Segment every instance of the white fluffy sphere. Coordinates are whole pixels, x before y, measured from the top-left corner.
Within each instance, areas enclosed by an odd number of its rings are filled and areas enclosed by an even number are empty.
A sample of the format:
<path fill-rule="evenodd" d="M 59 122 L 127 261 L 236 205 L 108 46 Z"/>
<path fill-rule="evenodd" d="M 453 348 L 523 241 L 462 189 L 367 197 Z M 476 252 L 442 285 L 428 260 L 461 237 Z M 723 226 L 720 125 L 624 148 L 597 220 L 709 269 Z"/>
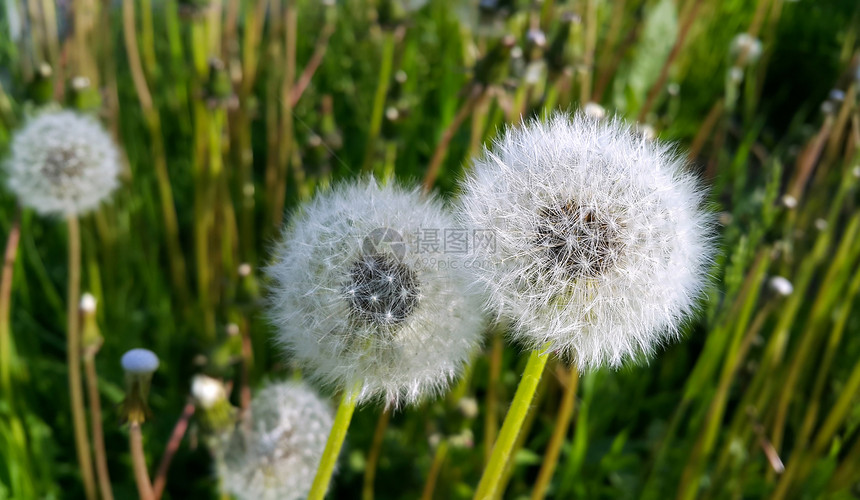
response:
<path fill-rule="evenodd" d="M 470 289 L 464 273 L 466 249 L 458 245 L 470 236 L 445 211 L 440 201 L 393 185 L 381 186 L 373 179 L 340 186 L 317 196 L 296 214 L 276 252 L 274 263 L 267 270 L 273 284 L 270 315 L 280 330 L 276 337 L 313 380 L 348 390 L 361 382 L 360 401 L 380 397 L 387 405 L 398 406 L 444 390 L 461 371 L 480 342 L 484 326 L 480 296 Z"/>
<path fill-rule="evenodd" d="M 80 215 L 95 208 L 114 191 L 118 184 L 119 156 L 115 144 L 100 124 L 93 118 L 70 111 L 44 112 L 31 119 L 13 136 L 10 156 L 4 165 L 8 178 L 8 186 L 18 197 L 21 204 L 31 208 L 44 215 Z"/>
<path fill-rule="evenodd" d="M 678 336 L 679 323 L 691 312 L 705 282 L 712 249 L 710 216 L 702 210 L 703 192 L 694 176 L 685 172 L 683 160 L 667 145 L 643 138 L 617 119 L 596 120 L 580 112 L 572 116 L 557 114 L 544 123 L 536 121 L 509 130 L 475 164 L 464 184 L 460 210 L 467 226 L 495 233 L 496 246 L 476 254 L 476 280 L 487 290 L 491 309 L 513 320 L 515 338 L 536 349 L 545 346 L 584 369 L 619 365 L 625 360 L 653 352 L 656 346 Z"/>
<path fill-rule="evenodd" d="M 307 498 L 333 422 L 331 409 L 316 393 L 303 384 L 295 382 L 283 382 L 266 387 L 258 392 L 252 401 L 250 411 L 250 421 L 239 425 L 223 447 L 218 450 L 218 475 L 225 491 L 234 495 L 241 500 L 297 500 Z"/>

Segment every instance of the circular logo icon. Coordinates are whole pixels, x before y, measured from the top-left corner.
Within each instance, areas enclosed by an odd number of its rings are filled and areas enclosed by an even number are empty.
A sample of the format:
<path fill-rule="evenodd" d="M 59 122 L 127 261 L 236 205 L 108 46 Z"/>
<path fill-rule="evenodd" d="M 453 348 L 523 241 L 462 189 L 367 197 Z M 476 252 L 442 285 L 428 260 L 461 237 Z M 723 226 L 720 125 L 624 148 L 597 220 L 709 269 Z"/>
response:
<path fill-rule="evenodd" d="M 363 240 L 362 249 L 366 254 L 389 253 L 395 257 L 398 261 L 402 261 L 406 253 L 406 245 L 400 233 L 390 228 L 377 228 L 370 232 Z"/>

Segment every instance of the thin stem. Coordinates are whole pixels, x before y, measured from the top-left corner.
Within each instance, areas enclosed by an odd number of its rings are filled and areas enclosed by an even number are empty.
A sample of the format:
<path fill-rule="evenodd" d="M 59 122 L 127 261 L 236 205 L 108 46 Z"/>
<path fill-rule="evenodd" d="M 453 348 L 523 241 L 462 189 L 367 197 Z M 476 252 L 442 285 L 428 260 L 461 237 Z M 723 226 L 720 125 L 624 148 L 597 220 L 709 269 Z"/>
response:
<path fill-rule="evenodd" d="M 422 493 L 421 500 L 432 500 L 437 480 L 449 448 L 449 443 L 447 439 L 440 442 L 436 450 L 426 483 Z"/>
<path fill-rule="evenodd" d="M 704 0 L 692 0 L 692 5 L 689 9 L 681 26 L 680 32 L 667 58 L 664 62 L 657 80 L 652 87 L 643 106 L 640 110 L 637 119 L 638 122 L 643 122 L 664 87 L 669 74 L 670 67 L 677 57 L 686 40 L 692 26 L 697 17 L 695 17 Z"/>
<path fill-rule="evenodd" d="M 69 244 L 68 251 L 69 267 L 67 305 L 67 359 L 71 409 L 72 414 L 76 448 L 86 495 L 88 499 L 96 499 L 96 485 L 92 462 L 90 446 L 86 423 L 86 419 L 81 372 L 81 347 L 78 308 L 80 297 L 81 250 L 79 221 L 74 214 L 67 218 Z"/>
<path fill-rule="evenodd" d="M 496 490 L 511 452 L 520 430 L 521 425 L 527 414 L 533 397 L 540 380 L 549 356 L 548 345 L 544 345 L 541 349 L 532 351 L 515 395 L 495 445 L 489 462 L 486 467 L 474 498 L 480 500 L 495 498 L 497 494 Z"/>
<path fill-rule="evenodd" d="M 89 404 L 91 425 L 93 436 L 93 445 L 99 490 L 103 500 L 112 500 L 113 496 L 106 455 L 99 390 L 98 389 L 98 377 L 95 364 L 95 357 L 98 347 L 96 346 L 84 355 L 84 363 Z"/>
<path fill-rule="evenodd" d="M 592 91 L 592 84 L 594 69 L 594 57 L 597 33 L 597 13 L 596 0 L 586 0 L 586 9 L 585 34 L 583 60 L 583 67 L 580 74 L 580 100 L 583 104 L 589 101 Z"/>
<path fill-rule="evenodd" d="M 545 497 L 547 488 L 552 478 L 557 465 L 562 445 L 568 432 L 574 411 L 576 395 L 578 387 L 579 376 L 575 365 L 566 373 L 568 378 L 563 397 L 557 416 L 553 433 L 544 456 L 543 462 L 532 492 L 531 500 L 541 500 Z"/>
<path fill-rule="evenodd" d="M 363 500 L 373 500 L 374 496 L 374 482 L 384 436 L 390 420 L 391 412 L 387 407 L 380 415 L 375 429 L 372 444 L 368 456 L 365 468 L 364 480 L 362 494 Z"/>
<path fill-rule="evenodd" d="M 385 103 L 390 83 L 393 66 L 396 33 L 389 30 L 385 30 L 383 44 L 381 62 L 378 81 L 373 103 L 370 122 L 370 127 L 368 135 L 362 169 L 365 173 L 372 171 L 374 154 L 377 140 L 380 132 L 384 113 Z"/>
<path fill-rule="evenodd" d="M 336 414 L 335 419 L 310 491 L 308 495 L 308 500 L 323 500 L 325 496 L 333 472 L 355 409 L 362 382 L 358 382 L 350 391 L 344 392 Z"/>
<path fill-rule="evenodd" d="M 11 295 L 14 269 L 20 238 L 20 210 L 17 210 L 9 231 L 4 257 L 2 276 L 0 280 L 0 388 L 4 394 L 10 394 L 11 388 L 11 338 L 10 317 Z"/>
<path fill-rule="evenodd" d="M 188 402 L 185 406 L 181 415 L 174 427 L 158 468 L 156 474 L 153 484 L 153 495 L 154 500 L 159 500 L 162 496 L 166 486 L 167 476 L 172 460 L 180 445 L 189 424 L 191 418 L 195 412 L 195 406 L 192 402 Z"/>
<path fill-rule="evenodd" d="M 423 183 L 425 193 L 431 190 L 439 173 L 450 143 L 455 133 L 464 120 L 468 117 L 480 99 L 484 92 L 484 88 L 479 85 L 475 85 L 452 121 L 443 132 L 431 158 Z"/>
<path fill-rule="evenodd" d="M 154 492 L 148 473 L 142 439 L 141 427 L 139 422 L 131 422 L 129 430 L 129 441 L 132 458 L 134 475 L 140 499 L 143 500 L 155 500 Z"/>
<path fill-rule="evenodd" d="M 485 447 L 484 460 L 485 465 L 489 460 L 498 431 L 498 386 L 501 373 L 501 367 L 504 350 L 504 344 L 501 332 L 496 332 L 492 341 L 492 348 L 490 356 L 489 379 L 487 386 L 485 409 L 484 430 L 484 443 Z"/>

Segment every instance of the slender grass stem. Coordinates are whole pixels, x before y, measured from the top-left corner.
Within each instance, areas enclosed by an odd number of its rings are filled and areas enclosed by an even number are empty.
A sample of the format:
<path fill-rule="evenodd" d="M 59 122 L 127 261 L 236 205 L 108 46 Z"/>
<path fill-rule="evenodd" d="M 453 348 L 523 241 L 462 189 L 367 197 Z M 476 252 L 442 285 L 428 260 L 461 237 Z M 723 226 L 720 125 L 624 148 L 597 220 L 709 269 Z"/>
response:
<path fill-rule="evenodd" d="M 594 70 L 594 58 L 597 35 L 597 0 L 586 0 L 586 7 L 585 32 L 583 60 L 582 58 L 583 67 L 580 73 L 580 101 L 583 105 L 588 102 L 592 94 L 592 85 Z"/>
<path fill-rule="evenodd" d="M 69 269 L 67 303 L 67 361 L 71 408 L 77 454 L 86 496 L 90 499 L 96 499 L 96 483 L 93 468 L 90 444 L 86 424 L 86 418 L 81 371 L 81 350 L 80 327 L 78 308 L 80 296 L 81 262 L 80 228 L 77 216 L 72 215 L 67 218 L 69 244 L 68 249 L 68 263 Z"/>
<path fill-rule="evenodd" d="M 354 412 L 362 382 L 358 382 L 351 390 L 344 392 L 336 414 L 335 419 L 310 491 L 308 495 L 308 500 L 323 500 L 329 485 L 334 469 Z"/>
<path fill-rule="evenodd" d="M 424 488 L 422 492 L 421 500 L 432 500 L 437 481 L 449 449 L 449 443 L 447 439 L 443 439 L 437 447 L 428 475 Z"/>
<path fill-rule="evenodd" d="M 532 491 L 531 500 L 541 500 L 545 497 L 547 489 L 555 471 L 562 446 L 569 429 L 574 412 L 576 395 L 578 387 L 579 376 L 575 365 L 567 373 L 567 380 L 562 401 L 558 411 L 552 436 L 546 450 L 541 468 Z"/>
<path fill-rule="evenodd" d="M 373 438 L 371 448 L 369 452 L 365 467 L 364 479 L 362 493 L 363 500 L 373 500 L 374 496 L 374 481 L 386 430 L 390 421 L 391 411 L 386 408 L 380 415 L 378 419 Z"/>
<path fill-rule="evenodd" d="M 640 110 L 637 117 L 637 121 L 643 122 L 655 103 L 658 96 L 664 88 L 671 67 L 684 45 L 694 22 L 697 18 L 696 14 L 703 3 L 703 0 L 692 0 L 692 4 L 688 9 L 683 21 L 677 38 L 667 58 L 662 66 L 658 77 L 647 96 L 644 104 Z"/>
<path fill-rule="evenodd" d="M 7 239 L 2 272 L 0 279 L 0 390 L 7 395 L 11 393 L 11 373 L 12 357 L 10 317 L 13 275 L 20 239 L 20 210 L 17 208 Z"/>
<path fill-rule="evenodd" d="M 149 478 L 143 445 L 141 429 L 139 422 L 131 422 L 129 430 L 129 437 L 130 449 L 132 457 L 134 475 L 140 499 L 143 500 L 155 500 L 153 488 Z"/>
<path fill-rule="evenodd" d="M 548 345 L 544 345 L 541 349 L 532 351 L 519 385 L 495 445 L 490 459 L 485 469 L 474 498 L 478 500 L 491 499 L 496 496 L 498 486 L 523 422 L 527 414 L 549 356 Z"/>
<path fill-rule="evenodd" d="M 482 86 L 475 85 L 471 90 L 469 95 L 451 122 L 444 130 L 429 163 L 423 182 L 424 192 L 429 192 L 432 188 L 440 171 L 451 141 L 458 128 L 469 115 L 479 101 L 485 90 Z"/>
<path fill-rule="evenodd" d="M 501 332 L 497 332 L 493 337 L 490 356 L 489 377 L 486 395 L 484 423 L 484 462 L 485 466 L 490 459 L 498 430 L 498 393 L 499 379 L 501 375 L 501 368 L 504 351 L 504 343 Z"/>
<path fill-rule="evenodd" d="M 91 425 L 93 436 L 93 446 L 98 484 L 102 500 L 112 500 L 113 496 L 108 466 L 102 421 L 102 415 L 98 382 L 98 377 L 95 362 L 95 356 L 98 350 L 98 345 L 88 348 L 84 356 L 84 364 L 89 405 Z"/>
<path fill-rule="evenodd" d="M 153 496 L 154 500 L 158 500 L 163 496 L 167 481 L 167 475 L 173 458 L 179 447 L 188 427 L 191 418 L 195 412 L 195 405 L 191 402 L 187 402 L 180 417 L 176 423 L 172 432 L 158 468 L 156 474 L 153 484 Z"/>
<path fill-rule="evenodd" d="M 398 34 L 390 30 L 384 30 L 381 61 L 377 86 L 372 107 L 368 136 L 365 148 L 365 154 L 362 166 L 362 172 L 371 172 L 373 168 L 373 161 L 376 145 L 381 128 L 386 99 L 390 83 L 393 66 L 395 44 Z M 396 31 L 402 31 L 402 27 Z"/>

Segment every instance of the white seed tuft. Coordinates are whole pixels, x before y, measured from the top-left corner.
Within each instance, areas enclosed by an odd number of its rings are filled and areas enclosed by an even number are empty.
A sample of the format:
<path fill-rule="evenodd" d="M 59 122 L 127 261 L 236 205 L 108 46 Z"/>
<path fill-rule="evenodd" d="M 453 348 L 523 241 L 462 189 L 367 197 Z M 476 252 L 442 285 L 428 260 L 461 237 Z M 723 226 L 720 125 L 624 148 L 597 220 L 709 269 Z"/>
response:
<path fill-rule="evenodd" d="M 331 409 L 317 394 L 303 384 L 294 382 L 284 382 L 269 386 L 259 391 L 252 400 L 248 425 L 239 425 L 225 444 L 216 453 L 218 460 L 217 472 L 225 491 L 236 496 L 239 500 L 299 500 L 307 497 L 333 423 Z"/>
<path fill-rule="evenodd" d="M 793 284 L 787 279 L 781 276 L 774 276 L 769 279 L 768 284 L 769 288 L 774 292 L 784 297 L 790 296 L 793 292 Z"/>
<path fill-rule="evenodd" d="M 685 161 L 667 144 L 646 139 L 616 118 L 596 121 L 579 112 L 573 116 L 557 114 L 546 123 L 532 122 L 509 130 L 476 162 L 464 185 L 460 210 L 467 226 L 495 233 L 496 246 L 476 253 L 476 281 L 488 292 L 490 309 L 513 320 L 513 337 L 532 348 L 548 347 L 584 369 L 621 365 L 625 360 L 653 352 L 660 345 L 679 336 L 679 324 L 691 313 L 707 279 L 707 269 L 712 251 L 712 217 L 702 210 L 704 193 L 695 176 L 685 172 Z"/>
<path fill-rule="evenodd" d="M 79 306 L 80 311 L 86 313 L 95 313 L 97 306 L 97 299 L 89 292 L 82 294 Z"/>
<path fill-rule="evenodd" d="M 277 339 L 314 380 L 343 389 L 362 383 L 359 401 L 377 398 L 394 407 L 443 392 L 460 373 L 481 339 L 484 325 L 479 294 L 469 289 L 463 272 L 466 254 L 446 250 L 444 238 L 453 231 L 466 235 L 437 199 L 392 185 L 381 186 L 373 179 L 341 186 L 317 196 L 294 217 L 267 272 L 273 284 L 269 316 L 279 328 Z"/>
<path fill-rule="evenodd" d="M 147 349 L 141 348 L 136 348 L 128 351 L 121 357 L 121 364 L 125 372 L 131 374 L 150 374 L 156 371 L 159 365 L 159 360 L 156 354 Z"/>
<path fill-rule="evenodd" d="M 210 409 L 221 401 L 226 400 L 227 396 L 225 387 L 220 380 L 205 375 L 200 374 L 193 376 L 191 387 L 191 394 L 198 405 L 205 409 Z"/>
<path fill-rule="evenodd" d="M 44 215 L 80 215 L 95 208 L 114 191 L 118 184 L 119 160 L 117 149 L 109 135 L 95 119 L 70 111 L 44 112 L 30 120 L 12 139 L 10 156 L 4 165 L 8 176 L 8 186 L 18 197 L 21 204 L 31 208 Z"/>

